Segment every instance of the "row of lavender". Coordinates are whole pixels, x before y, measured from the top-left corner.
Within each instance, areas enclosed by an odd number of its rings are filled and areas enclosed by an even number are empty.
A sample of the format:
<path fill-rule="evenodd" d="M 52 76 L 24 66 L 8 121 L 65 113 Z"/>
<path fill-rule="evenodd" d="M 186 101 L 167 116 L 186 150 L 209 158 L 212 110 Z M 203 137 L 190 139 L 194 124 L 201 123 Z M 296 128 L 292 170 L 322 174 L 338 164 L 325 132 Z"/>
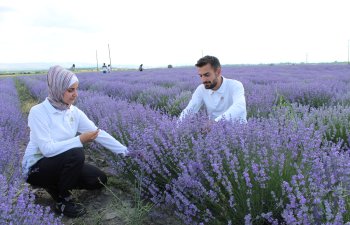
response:
<path fill-rule="evenodd" d="M 279 109 L 279 117 L 267 119 L 251 119 L 246 126 L 221 123 L 214 125 L 209 132 L 203 125 L 204 116 L 186 121 L 178 126 L 172 119 L 139 105 L 114 100 L 106 96 L 98 96 L 92 93 L 86 92 L 81 94 L 79 107 L 88 112 L 89 116 L 99 123 L 99 126 L 111 132 L 140 156 L 131 161 L 122 163 L 111 159 L 110 165 L 117 169 L 116 174 L 121 170 L 131 176 L 142 176 L 147 196 L 155 203 L 176 207 L 178 216 L 187 224 L 205 223 L 220 224 L 262 224 L 267 221 L 277 224 L 284 222 L 288 224 L 312 224 L 325 223 L 342 224 L 349 219 L 349 199 L 346 194 L 349 190 L 349 155 L 340 150 L 340 145 L 333 145 L 323 140 L 322 136 L 326 127 L 321 125 L 315 130 L 312 116 L 308 117 L 306 108 L 299 108 L 299 112 L 305 112 L 305 120 L 292 116 L 288 109 Z M 110 114 L 111 107 L 114 112 Z"/>
<path fill-rule="evenodd" d="M 271 112 L 271 108 L 275 105 L 280 95 L 285 96 L 289 101 L 313 107 L 318 107 L 350 103 L 349 82 L 350 68 L 345 65 L 310 65 L 286 66 L 245 66 L 223 67 L 223 73 L 225 77 L 237 79 L 241 81 L 245 87 L 246 92 L 249 117 L 264 116 Z M 117 98 L 140 103 L 165 112 L 170 115 L 178 115 L 189 100 L 191 93 L 200 82 L 196 72 L 195 68 L 182 68 L 174 70 L 150 70 L 140 73 L 136 71 L 121 72 L 115 72 L 106 76 L 94 73 L 86 73 L 80 76 L 81 81 L 80 88 L 87 90 L 91 90 L 98 91 Z"/>
<path fill-rule="evenodd" d="M 105 155 L 116 174 L 124 173 L 130 179 L 141 176 L 146 197 L 161 206 L 175 208 L 176 214 L 187 224 L 263 224 L 267 222 L 274 224 L 343 224 L 350 221 L 349 177 L 350 167 L 349 155 L 341 149 L 343 143 L 338 140 L 341 135 L 344 142 L 349 136 L 350 109 L 337 98 L 338 105 L 334 107 L 310 108 L 310 105 L 300 106 L 280 101 L 267 118 L 251 118 L 247 125 L 232 124 L 224 122 L 218 123 L 208 130 L 203 124 L 204 117 L 200 116 L 188 119 L 178 125 L 176 119 L 159 111 L 155 111 L 150 107 L 135 103 L 127 98 L 117 98 L 107 91 L 112 88 L 103 87 L 100 81 L 104 79 L 91 74 L 91 78 L 84 75 L 79 75 L 84 88 L 84 79 L 94 81 L 100 92 L 81 91 L 78 104 L 99 127 L 111 133 L 139 157 L 126 160 L 113 158 L 97 144 L 91 147 Z M 23 78 L 34 96 L 42 100 L 45 96 L 46 83 L 43 78 Z M 146 87 L 154 85 L 148 75 L 134 73 L 135 79 L 124 92 L 133 92 L 133 87 L 137 88 L 136 82 Z M 128 72 L 111 75 L 110 80 L 128 78 Z M 349 83 L 346 77 L 336 73 L 335 77 L 341 78 L 345 86 Z M 250 76 L 252 83 L 265 82 L 257 76 L 255 80 Z M 265 80 L 266 86 L 273 83 L 273 77 Z M 323 79 L 335 80 L 331 75 L 323 75 Z M 332 90 L 335 96 L 343 87 Z M 260 94 L 266 92 L 267 88 L 255 91 Z M 247 99 L 256 97 L 247 94 Z M 286 81 L 296 78 L 285 77 Z M 299 81 L 309 82 L 298 77 Z M 159 74 L 168 72 L 158 70 Z M 188 82 L 189 87 L 195 85 Z M 179 78 L 180 82 L 187 82 Z M 334 143 L 329 143 L 330 138 Z"/>
<path fill-rule="evenodd" d="M 19 97 L 17 93 L 14 80 L 9 78 L 1 78 L 0 81 L 0 164 L 0 224 L 60 224 L 60 220 L 55 218 L 48 208 L 44 208 L 38 205 L 34 204 L 34 196 L 26 186 L 21 174 L 21 165 L 20 160 L 23 153 L 21 150 L 28 139 L 28 133 L 26 127 L 26 120 L 21 111 Z"/>
<path fill-rule="evenodd" d="M 225 77 L 236 79 L 240 80 L 245 87 L 249 117 L 265 116 L 271 112 L 272 107 L 278 103 L 279 97 L 283 96 L 290 102 L 317 108 L 323 106 L 350 105 L 350 83 L 349 81 L 350 69 L 347 65 L 325 65 L 303 65 L 293 66 L 289 65 L 271 66 L 245 66 L 223 67 L 223 73 Z M 103 75 L 96 73 L 84 73 L 79 75 L 80 83 L 80 89 L 101 92 L 109 96 L 128 101 L 129 102 L 135 102 L 147 105 L 154 109 L 158 109 L 168 114 L 177 116 L 186 105 L 191 97 L 191 93 L 196 88 L 200 81 L 196 73 L 195 68 L 181 68 L 179 69 L 163 70 L 159 69 L 147 70 L 141 73 L 136 71 L 113 72 L 107 75 Z M 43 80 L 46 78 L 42 76 L 37 78 Z M 47 93 L 40 93 L 44 96 Z"/>
<path fill-rule="evenodd" d="M 319 109 L 319 113 L 330 111 L 334 113 L 350 105 L 350 68 L 346 65 L 309 65 L 247 66 L 223 67 L 223 75 L 242 81 L 245 87 L 248 113 L 248 117 L 274 117 L 275 109 L 286 104 L 303 105 L 311 110 Z M 190 98 L 193 91 L 199 83 L 199 79 L 194 68 L 181 68 L 168 70 L 147 70 L 141 73 L 137 71 L 114 72 L 107 75 L 95 73 L 87 73 L 79 74 L 80 84 L 80 89 L 102 93 L 111 97 L 129 102 L 136 102 L 171 116 L 177 116 L 184 109 Z M 329 140 L 336 142 L 341 138 L 345 146 L 349 144 L 348 134 L 350 133 L 350 125 L 344 117 L 340 120 L 334 115 L 331 120 L 325 119 L 321 116 L 315 123 L 328 123 L 329 128 L 324 135 Z M 47 96 L 45 76 L 38 76 L 26 82 L 35 82 L 27 86 L 34 87 L 39 79 L 42 87 L 32 89 L 33 94 L 43 99 Z M 297 113 L 300 117 L 304 114 Z"/>

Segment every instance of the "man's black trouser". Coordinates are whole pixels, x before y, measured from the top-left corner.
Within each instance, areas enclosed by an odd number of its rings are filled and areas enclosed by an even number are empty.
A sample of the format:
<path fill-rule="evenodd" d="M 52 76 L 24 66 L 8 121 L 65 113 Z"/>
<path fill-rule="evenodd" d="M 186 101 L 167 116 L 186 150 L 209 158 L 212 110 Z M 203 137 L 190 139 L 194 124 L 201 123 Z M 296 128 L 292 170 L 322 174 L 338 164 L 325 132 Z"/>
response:
<path fill-rule="evenodd" d="M 91 190 L 100 188 L 104 186 L 99 182 L 105 183 L 108 181 L 105 173 L 96 167 L 85 163 L 85 157 L 83 148 L 74 148 L 53 157 L 45 158 L 40 159 L 37 163 L 32 166 L 29 171 L 27 182 L 32 185 L 42 187 L 48 191 L 55 201 L 59 201 L 59 197 L 64 198 L 70 195 L 69 191 L 73 189 L 86 189 Z"/>

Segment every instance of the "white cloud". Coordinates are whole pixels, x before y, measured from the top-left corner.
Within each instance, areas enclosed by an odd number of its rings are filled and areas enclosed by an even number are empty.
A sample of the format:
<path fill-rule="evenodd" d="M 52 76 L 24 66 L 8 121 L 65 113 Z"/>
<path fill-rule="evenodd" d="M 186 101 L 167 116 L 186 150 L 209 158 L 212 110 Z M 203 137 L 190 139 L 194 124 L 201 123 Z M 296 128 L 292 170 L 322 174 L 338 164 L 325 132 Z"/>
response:
<path fill-rule="evenodd" d="M 0 13 L 2 13 L 0 14 L 9 12 L 13 11 L 13 9 L 9 7 L 4 6 L 0 6 Z"/>
<path fill-rule="evenodd" d="M 94 63 L 97 48 L 100 62 L 109 62 L 107 44 L 111 46 L 112 64 L 150 64 L 155 65 L 166 64 L 193 64 L 203 53 L 217 55 L 223 63 L 298 62 L 304 61 L 306 53 L 310 62 L 331 61 L 347 61 L 347 43 L 350 38 L 348 23 L 350 16 L 348 9 L 350 4 L 344 0 L 325 1 L 303 0 L 269 0 L 263 1 L 255 0 L 235 1 L 223 0 L 213 1 L 205 0 L 179 1 L 154 0 L 144 1 L 140 0 L 118 1 L 99 0 L 92 3 L 87 1 L 52 1 L 36 0 L 32 1 L 4 0 L 0 5 L 0 62 L 85 62 Z"/>

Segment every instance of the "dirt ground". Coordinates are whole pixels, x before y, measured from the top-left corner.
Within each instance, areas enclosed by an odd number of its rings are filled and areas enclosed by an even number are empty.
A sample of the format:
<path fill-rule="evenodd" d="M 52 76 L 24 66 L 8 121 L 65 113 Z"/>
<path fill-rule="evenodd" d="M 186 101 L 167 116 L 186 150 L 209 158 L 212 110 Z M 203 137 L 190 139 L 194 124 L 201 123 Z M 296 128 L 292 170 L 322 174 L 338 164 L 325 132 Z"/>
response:
<path fill-rule="evenodd" d="M 170 216 L 162 210 L 156 207 L 152 207 L 152 209 L 140 210 L 140 208 L 135 201 L 135 195 L 136 191 L 133 186 L 120 178 L 115 177 L 108 173 L 108 167 L 101 167 L 104 160 L 94 156 L 87 154 L 86 158 L 86 162 L 96 165 L 104 171 L 108 177 L 108 182 L 105 188 L 98 190 L 75 190 L 72 192 L 76 199 L 85 206 L 87 210 L 87 214 L 80 218 L 70 218 L 63 216 L 62 221 L 67 225 L 139 225 L 181 225 L 182 223 L 174 216 Z M 36 203 L 53 208 L 55 203 L 44 189 L 39 188 L 34 190 L 36 197 Z M 151 204 L 149 203 L 143 202 L 143 207 Z"/>

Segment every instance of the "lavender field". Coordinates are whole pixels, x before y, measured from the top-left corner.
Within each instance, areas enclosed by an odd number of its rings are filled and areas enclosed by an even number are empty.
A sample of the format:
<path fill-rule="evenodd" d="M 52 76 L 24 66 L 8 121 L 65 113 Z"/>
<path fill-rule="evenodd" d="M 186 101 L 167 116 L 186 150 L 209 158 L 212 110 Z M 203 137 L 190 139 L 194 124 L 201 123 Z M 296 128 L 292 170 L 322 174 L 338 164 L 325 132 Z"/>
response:
<path fill-rule="evenodd" d="M 97 73 L 78 73 L 80 91 L 77 104 L 99 128 L 107 131 L 128 147 L 135 157 L 121 158 L 113 156 L 100 145 L 93 143 L 88 146 L 90 150 L 106 160 L 110 172 L 116 177 L 120 177 L 131 183 L 140 181 L 143 200 L 162 210 L 163 216 L 175 216 L 184 224 L 350 224 L 350 157 L 349 153 L 350 133 L 350 66 L 326 64 L 306 65 L 242 66 L 223 67 L 223 76 L 241 81 L 244 85 L 247 104 L 248 124 L 241 124 L 221 121 L 212 125 L 208 130 L 206 126 L 207 119 L 204 108 L 197 116 L 185 118 L 180 124 L 177 118 L 189 101 L 193 92 L 200 82 L 195 68 L 151 69 L 140 72 L 131 70 L 107 74 Z M 26 124 L 26 114 L 22 112 L 18 84 L 24 85 L 34 99 L 42 102 L 47 95 L 46 76 L 37 75 L 0 79 L 0 224 L 59 224 L 64 223 L 48 209 L 35 203 L 33 191 L 22 183 L 20 161 L 29 136 Z"/>

